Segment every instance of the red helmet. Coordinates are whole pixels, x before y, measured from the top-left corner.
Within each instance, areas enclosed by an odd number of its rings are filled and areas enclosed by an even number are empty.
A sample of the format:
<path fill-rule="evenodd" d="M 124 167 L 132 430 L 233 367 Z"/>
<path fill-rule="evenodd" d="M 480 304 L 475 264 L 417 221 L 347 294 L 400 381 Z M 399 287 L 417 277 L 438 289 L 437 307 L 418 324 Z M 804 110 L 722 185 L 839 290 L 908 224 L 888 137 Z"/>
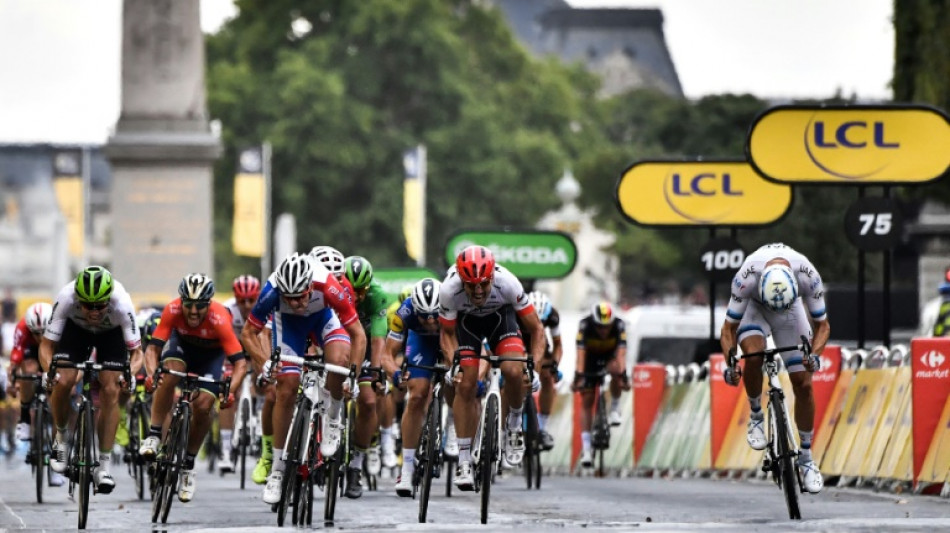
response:
<path fill-rule="evenodd" d="M 487 247 L 476 245 L 470 245 L 462 250 L 462 252 L 457 256 L 456 263 L 457 270 L 460 277 L 464 282 L 473 283 L 480 283 L 486 280 L 492 279 L 493 273 L 495 266 L 495 260 L 491 251 Z"/>
<path fill-rule="evenodd" d="M 256 299 L 260 292 L 261 286 L 260 281 L 256 277 L 249 275 L 242 275 L 234 279 L 233 286 L 233 291 L 236 298 L 242 299 L 247 298 Z"/>

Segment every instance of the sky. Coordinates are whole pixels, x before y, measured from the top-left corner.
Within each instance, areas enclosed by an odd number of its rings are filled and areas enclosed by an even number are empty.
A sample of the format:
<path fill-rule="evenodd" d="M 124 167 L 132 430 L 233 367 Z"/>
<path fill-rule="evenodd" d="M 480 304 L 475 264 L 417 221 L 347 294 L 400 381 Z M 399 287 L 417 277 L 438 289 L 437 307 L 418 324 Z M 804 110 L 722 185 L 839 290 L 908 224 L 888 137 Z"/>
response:
<path fill-rule="evenodd" d="M 665 39 L 687 98 L 722 93 L 750 93 L 762 98 L 826 98 L 840 90 L 843 95 L 875 100 L 890 99 L 889 83 L 893 69 L 894 41 L 891 0 L 568 0 L 575 8 L 614 7 L 659 8 L 663 11 Z M 42 142 L 99 144 L 106 141 L 119 115 L 120 97 L 121 0 L 0 0 L 0 143 Z M 201 0 L 202 30 L 212 32 L 234 12 L 232 0 Z"/>

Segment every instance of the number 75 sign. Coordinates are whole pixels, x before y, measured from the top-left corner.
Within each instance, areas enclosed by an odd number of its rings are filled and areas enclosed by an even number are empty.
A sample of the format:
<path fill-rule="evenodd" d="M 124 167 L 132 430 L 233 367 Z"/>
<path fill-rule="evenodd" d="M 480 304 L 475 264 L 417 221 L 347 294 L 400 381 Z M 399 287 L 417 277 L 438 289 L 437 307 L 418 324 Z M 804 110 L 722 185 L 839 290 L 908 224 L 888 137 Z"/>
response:
<path fill-rule="evenodd" d="M 889 198 L 879 197 L 858 198 L 850 207 L 845 214 L 845 231 L 849 241 L 861 250 L 873 252 L 889 250 L 901 241 L 903 230 L 903 221 L 901 212 L 896 201 Z"/>

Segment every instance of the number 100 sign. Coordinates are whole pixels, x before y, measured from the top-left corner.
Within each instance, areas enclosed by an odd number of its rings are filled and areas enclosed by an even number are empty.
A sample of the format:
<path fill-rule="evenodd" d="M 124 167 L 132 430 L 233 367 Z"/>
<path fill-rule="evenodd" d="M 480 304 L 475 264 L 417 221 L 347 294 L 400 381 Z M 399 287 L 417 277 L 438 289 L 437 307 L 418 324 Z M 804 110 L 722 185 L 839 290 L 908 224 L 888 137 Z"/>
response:
<path fill-rule="evenodd" d="M 701 265 L 709 280 L 715 282 L 730 282 L 745 260 L 745 252 L 739 243 L 734 239 L 722 237 L 714 238 L 707 242 L 700 252 L 700 259 Z"/>
<path fill-rule="evenodd" d="M 890 250 L 901 241 L 903 230 L 903 221 L 902 214 L 896 201 L 890 198 L 878 197 L 858 198 L 850 207 L 845 214 L 845 232 L 850 242 L 860 250 L 872 252 Z"/>

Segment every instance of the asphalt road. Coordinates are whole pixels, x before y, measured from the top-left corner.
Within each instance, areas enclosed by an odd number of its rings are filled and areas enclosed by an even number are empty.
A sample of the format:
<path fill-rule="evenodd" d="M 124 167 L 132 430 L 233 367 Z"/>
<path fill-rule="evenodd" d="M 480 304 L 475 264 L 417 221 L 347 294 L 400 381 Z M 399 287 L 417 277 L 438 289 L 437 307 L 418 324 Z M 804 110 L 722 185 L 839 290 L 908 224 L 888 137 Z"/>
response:
<path fill-rule="evenodd" d="M 417 524 L 417 501 L 397 497 L 392 489 L 393 479 L 380 479 L 378 492 L 366 491 L 360 500 L 341 500 L 336 511 L 338 520 L 330 528 L 343 531 L 428 530 L 537 530 L 592 529 L 664 531 L 716 530 L 721 531 L 950 531 L 950 500 L 937 497 L 874 492 L 870 490 L 826 488 L 823 494 L 802 496 L 802 522 L 788 521 L 781 492 L 771 483 L 760 480 L 608 478 L 545 477 L 541 491 L 527 491 L 517 470 L 493 486 L 489 526 L 479 524 L 479 495 L 455 491 L 450 499 L 444 496 L 444 481 L 440 482 L 429 506 L 429 524 Z M 95 495 L 91 505 L 88 530 L 103 529 L 182 531 L 277 531 L 275 516 L 261 500 L 261 488 L 251 484 L 242 492 L 235 476 L 219 477 L 201 469 L 195 499 L 186 505 L 175 501 L 166 526 L 153 528 L 150 522 L 150 502 L 134 499 L 132 481 L 119 464 L 116 490 L 110 495 Z M 30 470 L 19 454 L 0 459 L 0 529 L 65 530 L 76 529 L 77 506 L 67 498 L 65 488 L 46 490 L 46 503 L 36 504 Z M 322 496 L 318 494 L 314 515 L 322 511 Z"/>

